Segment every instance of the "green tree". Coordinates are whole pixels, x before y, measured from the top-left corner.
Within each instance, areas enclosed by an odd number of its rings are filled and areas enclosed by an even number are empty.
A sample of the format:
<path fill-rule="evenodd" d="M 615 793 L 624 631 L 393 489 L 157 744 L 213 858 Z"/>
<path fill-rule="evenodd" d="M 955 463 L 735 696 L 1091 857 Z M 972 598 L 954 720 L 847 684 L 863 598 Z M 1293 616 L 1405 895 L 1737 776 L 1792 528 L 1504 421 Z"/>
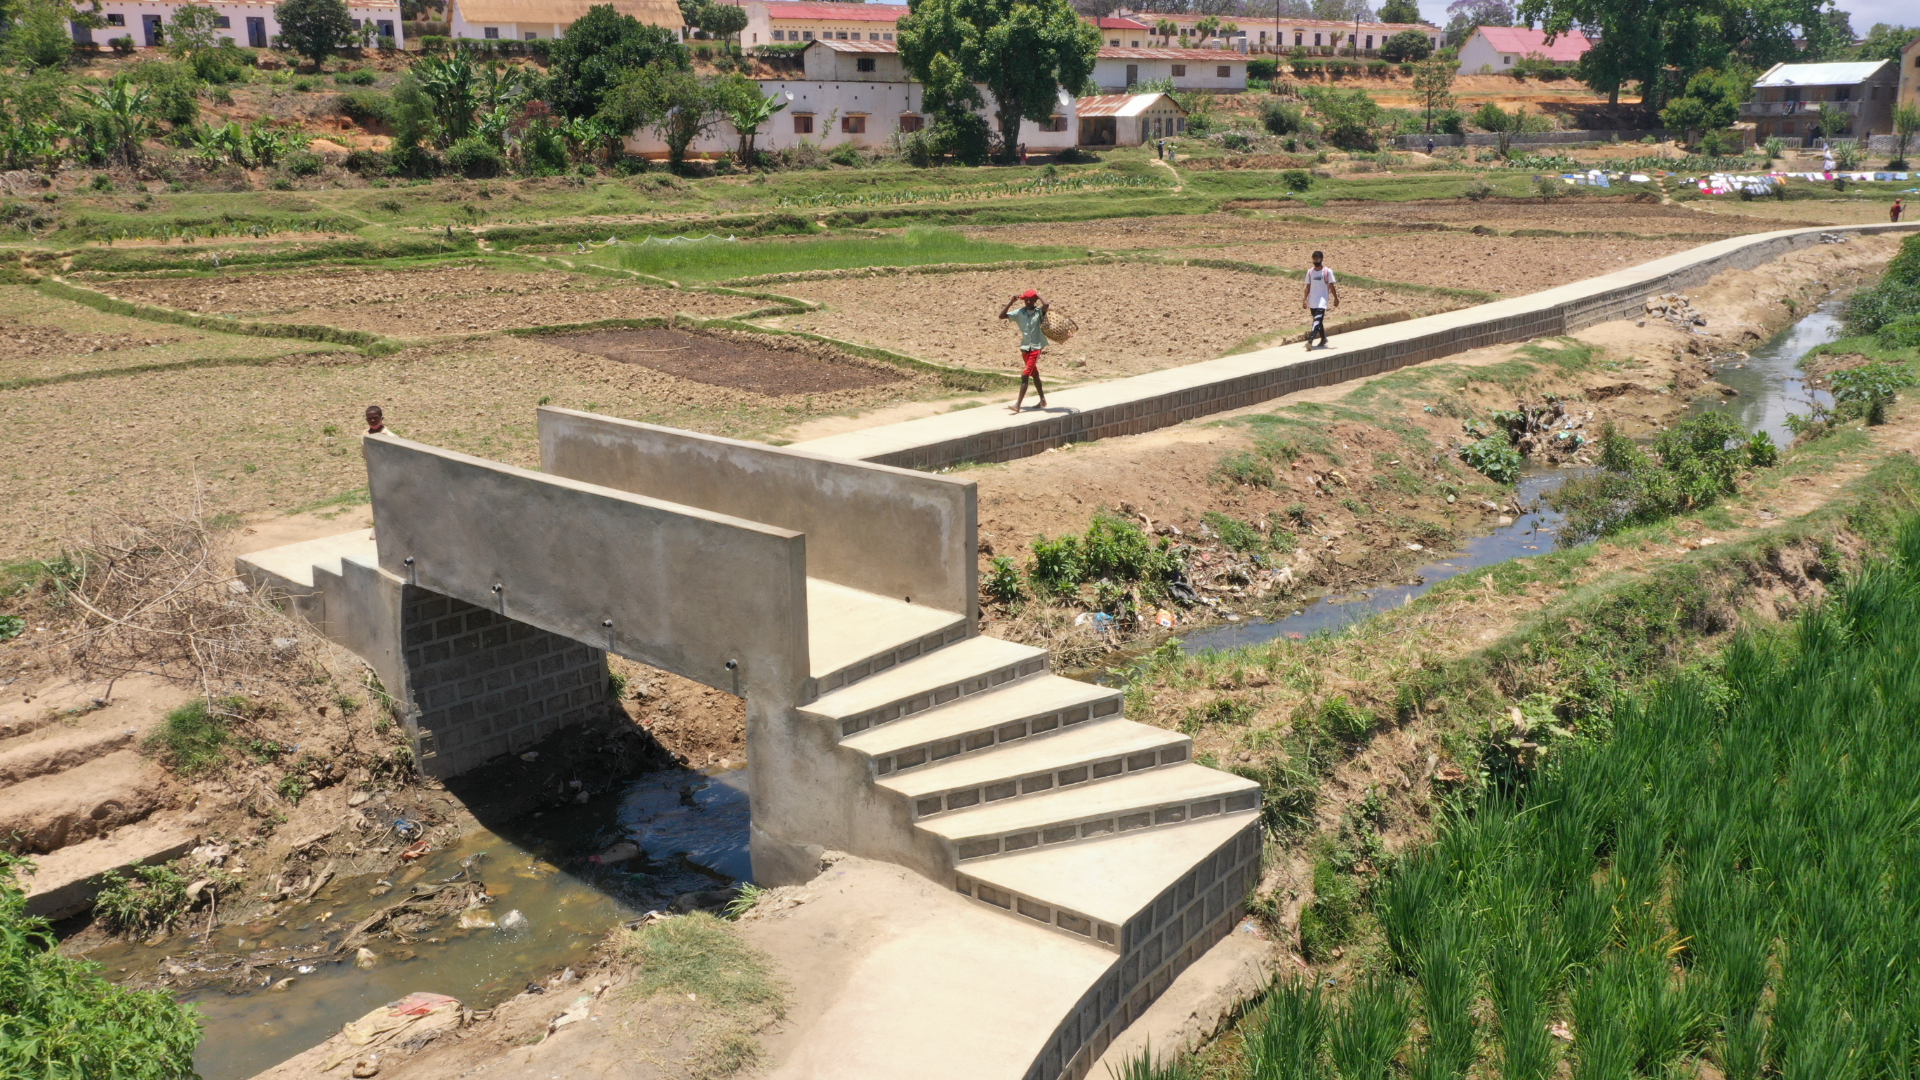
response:
<path fill-rule="evenodd" d="M 626 132 L 648 127 L 656 131 L 668 146 L 669 160 L 674 169 L 682 168 L 689 146 L 725 118 L 721 79 L 701 77 L 686 69 L 657 65 L 634 70 L 607 94 L 600 114 L 605 121 Z"/>
<path fill-rule="evenodd" d="M 78 18 L 72 6 L 65 0 L 18 0 L 7 6 L 6 15 L 12 24 L 5 32 L 4 55 L 9 62 L 30 69 L 63 67 L 72 54 L 73 40 L 69 22 Z"/>
<path fill-rule="evenodd" d="M 309 59 L 317 70 L 326 59 L 355 39 L 355 29 L 352 18 L 343 0 L 283 0 L 273 9 L 281 30 L 280 37 L 292 51 Z"/>
<path fill-rule="evenodd" d="M 699 28 L 727 43 L 729 47 L 737 51 L 737 35 L 745 29 L 748 22 L 748 16 L 743 6 L 725 3 L 708 3 L 699 12 L 700 20 L 697 24 Z"/>
<path fill-rule="evenodd" d="M 1434 56 L 1416 67 L 1414 78 L 1414 89 L 1419 98 L 1424 115 L 1425 132 L 1433 133 L 1436 115 L 1454 107 L 1455 99 L 1451 91 L 1457 72 L 1457 63 Z"/>
<path fill-rule="evenodd" d="M 722 83 L 719 89 L 721 109 L 739 137 L 738 159 L 743 167 L 751 169 L 756 159 L 754 144 L 759 128 L 787 106 L 787 100 L 777 95 L 770 96 L 762 94 L 759 83 L 744 77 L 737 76 Z"/>
<path fill-rule="evenodd" d="M 1381 45 L 1380 54 L 1384 59 L 1396 62 L 1423 61 L 1432 53 L 1432 45 L 1426 33 L 1410 29 L 1396 34 L 1389 38 Z"/>
<path fill-rule="evenodd" d="M 1668 129 L 1681 131 L 1689 143 L 1704 131 L 1726 129 L 1737 121 L 1741 104 L 1752 80 L 1740 72 L 1704 71 L 1690 79 L 1682 96 L 1673 99 L 1660 113 L 1662 122 Z"/>
<path fill-rule="evenodd" d="M 1393 24 L 1417 24 L 1422 22 L 1420 11 L 1416 0 L 1389 0 L 1379 8 L 1378 15 L 1380 21 Z"/>
<path fill-rule="evenodd" d="M 1510 156 L 1511 141 L 1516 135 L 1546 131 L 1549 125 L 1545 118 L 1535 114 L 1529 114 L 1523 104 L 1511 112 L 1502 109 L 1492 102 L 1486 102 L 1471 116 L 1471 123 L 1496 135 L 1498 154 L 1503 158 Z"/>
<path fill-rule="evenodd" d="M 933 115 L 956 124 L 958 112 L 976 110 L 984 105 L 976 84 L 986 85 L 1000 133 L 998 152 L 1002 163 L 1017 161 L 1020 120 L 1046 121 L 1054 113 L 1060 92 L 1076 93 L 1089 82 L 1100 43 L 1099 31 L 1080 19 L 1067 0 L 913 0 L 897 28 L 899 50 L 907 71 L 926 88 L 925 102 L 930 110 L 937 100 L 942 110 Z"/>
<path fill-rule="evenodd" d="M 1906 156 L 1908 148 L 1912 143 L 1916 134 L 1920 132 L 1920 106 L 1903 105 L 1894 109 L 1893 124 L 1896 141 L 1894 159 L 1888 163 L 1890 168 L 1903 169 L 1908 167 Z"/>
<path fill-rule="evenodd" d="M 567 117 L 589 117 L 600 114 L 604 99 L 629 71 L 650 66 L 688 67 L 688 60 L 673 31 L 643 24 L 632 16 L 619 13 L 610 5 L 597 5 L 568 27 L 566 35 L 553 43 L 550 56 L 548 101 Z"/>
<path fill-rule="evenodd" d="M 166 30 L 165 41 L 166 51 L 177 60 L 190 61 L 199 52 L 217 48 L 220 43 L 217 23 L 221 16 L 213 6 L 188 3 L 176 8 Z"/>
<path fill-rule="evenodd" d="M 1920 28 L 1877 22 L 1854 51 L 1854 59 L 1862 61 L 1883 60 L 1900 61 L 1902 48 L 1916 37 L 1920 37 Z"/>
<path fill-rule="evenodd" d="M 1170 45 L 1173 38 L 1181 33 L 1181 27 L 1171 19 L 1162 18 L 1155 23 L 1153 32 L 1162 38 L 1162 45 Z"/>
<path fill-rule="evenodd" d="M 1321 135 L 1339 149 L 1354 151 L 1370 151 L 1376 149 L 1379 132 L 1386 119 L 1384 111 L 1364 89 L 1343 90 L 1328 88 L 1310 88 L 1308 92 L 1311 105 L 1321 120 Z"/>

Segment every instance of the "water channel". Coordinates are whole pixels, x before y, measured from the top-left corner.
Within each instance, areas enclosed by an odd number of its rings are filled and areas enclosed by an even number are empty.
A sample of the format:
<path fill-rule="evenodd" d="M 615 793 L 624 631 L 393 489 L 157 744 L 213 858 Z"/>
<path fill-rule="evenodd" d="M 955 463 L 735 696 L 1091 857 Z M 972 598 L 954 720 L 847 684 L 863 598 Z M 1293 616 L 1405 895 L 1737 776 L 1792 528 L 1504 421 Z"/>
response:
<path fill-rule="evenodd" d="M 748 809 L 744 769 L 715 775 L 679 772 L 642 776 L 617 795 L 524 818 L 493 831 L 481 827 L 396 874 L 335 879 L 306 907 L 288 906 L 276 920 L 222 927 L 201 954 L 207 961 L 263 958 L 246 984 L 224 974 L 180 995 L 201 1009 L 206 1033 L 194 1060 L 204 1080 L 243 1080 L 328 1038 L 347 1022 L 417 989 L 447 994 L 478 1010 L 488 1008 L 565 965 L 582 962 L 612 926 L 679 892 L 709 889 L 748 877 Z M 1234 648 L 1282 637 L 1334 631 L 1422 595 L 1440 582 L 1471 570 L 1554 549 L 1560 519 L 1542 497 L 1579 470 L 1541 469 L 1527 472 L 1517 485 L 1516 500 L 1527 512 L 1487 535 L 1471 539 L 1455 554 L 1418 568 L 1412 581 L 1315 599 L 1289 616 L 1209 627 L 1183 639 L 1188 653 Z M 1792 440 L 1784 420 L 1821 396 L 1807 387 L 1797 364 L 1807 351 L 1836 335 L 1839 305 L 1830 301 L 1739 360 L 1719 366 L 1716 377 L 1740 392 L 1735 398 L 1714 394 L 1695 407 L 1731 410 L 1746 428 L 1766 430 L 1783 448 Z M 463 875 L 485 883 L 496 923 L 515 910 L 527 920 L 523 929 L 461 928 L 448 918 L 408 946 L 374 940 L 380 961 L 365 970 L 332 950 L 348 928 L 397 898 L 414 882 L 436 882 Z M 115 979 L 145 979 L 190 950 L 179 935 L 154 946 L 119 942 L 88 953 Z M 584 857 L 628 837 L 647 850 L 648 862 L 608 870 L 584 864 Z M 292 977 L 284 990 L 266 990 L 269 982 Z"/>

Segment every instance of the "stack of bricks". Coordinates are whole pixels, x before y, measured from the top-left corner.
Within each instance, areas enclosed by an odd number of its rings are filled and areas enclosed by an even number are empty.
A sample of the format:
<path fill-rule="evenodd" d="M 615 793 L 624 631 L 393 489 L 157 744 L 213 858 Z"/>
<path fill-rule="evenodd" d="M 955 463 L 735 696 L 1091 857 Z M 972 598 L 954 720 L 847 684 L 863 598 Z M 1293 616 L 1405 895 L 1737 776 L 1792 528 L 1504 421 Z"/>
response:
<path fill-rule="evenodd" d="M 416 756 L 422 771 L 435 776 L 449 776 L 505 753 L 516 752 L 565 727 L 601 718 L 606 706 L 608 678 L 604 652 L 489 610 L 409 585 L 404 589 L 402 635 Z"/>

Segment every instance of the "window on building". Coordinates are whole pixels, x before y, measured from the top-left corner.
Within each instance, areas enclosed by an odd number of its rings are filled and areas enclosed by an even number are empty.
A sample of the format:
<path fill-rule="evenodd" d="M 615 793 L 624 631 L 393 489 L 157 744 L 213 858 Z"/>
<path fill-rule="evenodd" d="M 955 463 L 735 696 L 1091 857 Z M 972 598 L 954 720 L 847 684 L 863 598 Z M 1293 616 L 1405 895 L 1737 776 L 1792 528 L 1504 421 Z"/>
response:
<path fill-rule="evenodd" d="M 1365 41 L 1365 48 L 1372 49 L 1374 42 L 1374 35 L 1367 35 Z"/>
<path fill-rule="evenodd" d="M 1319 48 L 1322 44 L 1322 33 L 1315 33 L 1314 38 L 1314 45 Z"/>
<path fill-rule="evenodd" d="M 215 27 L 221 29 L 227 29 L 231 27 L 230 17 L 222 15 L 215 18 Z"/>
<path fill-rule="evenodd" d="M 1037 126 L 1039 130 L 1045 132 L 1063 132 L 1067 130 L 1067 118 L 1060 114 L 1054 114 L 1046 121 Z"/>
<path fill-rule="evenodd" d="M 1120 47 L 1120 39 L 1112 39 L 1110 42 L 1110 46 L 1115 47 Z"/>
<path fill-rule="evenodd" d="M 925 124 L 925 118 L 917 114 L 903 114 L 898 121 L 898 130 L 903 133 L 912 133 L 924 130 Z"/>
<path fill-rule="evenodd" d="M 124 14 L 116 13 L 111 13 L 106 16 L 107 25 L 112 26 L 125 26 L 125 18 Z"/>
<path fill-rule="evenodd" d="M 856 65 L 857 71 L 865 73 L 875 72 L 876 68 L 876 64 L 874 58 L 870 57 L 860 57 L 856 59 Z"/>
<path fill-rule="evenodd" d="M 1514 61 L 1514 57 L 1510 55 L 1503 55 L 1503 65 L 1511 65 Z"/>
<path fill-rule="evenodd" d="M 524 40 L 529 41 L 533 41 L 538 39 L 537 33 L 532 31 L 526 31 L 524 34 Z"/>
<path fill-rule="evenodd" d="M 1182 64 L 1173 64 L 1171 70 L 1172 77 L 1183 77 L 1187 74 L 1186 69 L 1186 65 Z"/>
<path fill-rule="evenodd" d="M 1294 34 L 1294 40 L 1293 44 L 1297 47 L 1302 46 L 1304 34 L 1301 32 L 1296 31 Z"/>
<path fill-rule="evenodd" d="M 852 114 L 841 117 L 841 132 L 847 134 L 864 134 L 866 116 L 862 114 Z"/>
<path fill-rule="evenodd" d="M 894 35 L 891 33 L 885 33 L 882 38 L 887 41 L 891 41 L 894 40 Z"/>
<path fill-rule="evenodd" d="M 1136 48 L 1140 47 L 1140 42 L 1137 40 L 1135 40 L 1130 42 L 1130 47 Z"/>
<path fill-rule="evenodd" d="M 805 40 L 814 40 L 814 34 L 811 30 L 807 31 L 801 32 Z"/>
<path fill-rule="evenodd" d="M 837 32 L 837 40 L 848 40 L 849 36 L 847 32 Z"/>
<path fill-rule="evenodd" d="M 498 27 L 485 27 L 483 30 L 483 37 L 486 39 L 499 39 L 500 32 Z"/>
<path fill-rule="evenodd" d="M 772 31 L 772 37 L 774 41 L 785 41 L 785 31 L 776 29 Z"/>
<path fill-rule="evenodd" d="M 793 118 L 793 131 L 797 134 L 812 134 L 814 130 L 814 115 L 810 113 L 794 113 Z"/>
<path fill-rule="evenodd" d="M 1834 100 L 1842 102 L 1850 100 L 1851 88 L 1847 87 L 1835 87 Z"/>

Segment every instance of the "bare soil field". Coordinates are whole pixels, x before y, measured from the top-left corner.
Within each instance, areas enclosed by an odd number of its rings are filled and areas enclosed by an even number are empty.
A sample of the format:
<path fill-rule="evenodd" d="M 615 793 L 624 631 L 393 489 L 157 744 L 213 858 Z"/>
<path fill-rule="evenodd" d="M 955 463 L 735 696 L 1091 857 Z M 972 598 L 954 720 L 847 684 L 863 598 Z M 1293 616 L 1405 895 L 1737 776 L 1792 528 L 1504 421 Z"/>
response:
<path fill-rule="evenodd" d="M 0 284 L 0 381 L 54 378 L 80 372 L 108 370 L 153 364 L 269 358 L 332 348 L 306 341 L 244 337 L 202 331 L 108 314 L 22 286 Z"/>
<path fill-rule="evenodd" d="M 734 437 L 751 438 L 812 416 L 952 393 L 926 376 L 896 371 L 890 381 L 851 389 L 775 395 L 711 385 L 529 339 L 492 338 L 450 347 L 422 347 L 371 360 L 341 353 L 349 362 L 290 362 L 266 372 L 245 368 L 205 368 L 156 372 L 0 392 L 0 419 L 12 434 L 0 447 L 0 502 L 34 511 L 9 515 L 0 526 L 0 561 L 56 553 L 101 511 L 160 507 L 183 510 L 197 498 L 207 516 L 295 510 L 347 496 L 366 486 L 357 437 L 366 404 L 382 403 L 392 429 L 404 436 L 522 466 L 537 467 L 534 408 L 541 401 Z M 848 370 L 871 371 L 851 360 Z"/>
<path fill-rule="evenodd" d="M 1296 282 L 1243 272 L 1194 267 L 1125 264 L 1059 267 L 1037 270 L 910 274 L 782 284 L 783 292 L 827 305 L 824 310 L 768 322 L 895 350 L 937 361 L 1017 370 L 1017 332 L 995 316 L 1011 294 L 1031 287 L 1076 319 L 1081 329 L 1068 343 L 1050 348 L 1041 372 L 1075 380 L 1126 376 L 1212 359 L 1256 337 L 1306 330 Z M 1341 320 L 1399 312 L 1431 312 L 1461 306 L 1460 302 L 1358 287 L 1342 290 Z"/>
<path fill-rule="evenodd" d="M 645 368 L 711 386 L 729 387 L 770 395 L 813 394 L 864 388 L 901 381 L 901 369 L 872 362 L 861 362 L 823 347 L 800 341 L 794 349 L 781 350 L 735 335 L 708 335 L 661 329 L 657 330 L 609 330 L 547 337 L 544 341 L 563 348 Z"/>
<path fill-rule="evenodd" d="M 1330 268 L 1366 277 L 1439 287 L 1466 288 L 1517 296 L 1616 271 L 1694 247 L 1695 242 L 1675 240 L 1532 238 L 1425 232 L 1383 236 L 1346 237 L 1336 236 L 1296 240 L 1288 243 L 1236 245 L 1224 248 L 1188 248 L 1165 252 L 1169 257 L 1223 257 L 1302 270 L 1311 265 L 1311 252 L 1322 249 Z"/>
<path fill-rule="evenodd" d="M 100 288 L 121 299 L 199 312 L 278 322 L 316 324 L 399 337 L 418 337 L 619 318 L 665 317 L 682 311 L 710 318 L 762 306 L 751 300 L 703 293 L 689 293 L 638 285 L 610 284 L 606 278 L 560 273 L 510 273 L 470 266 L 407 270 L 354 269 L 263 274 L 240 274 L 172 280 L 118 280 L 99 283 Z"/>
<path fill-rule="evenodd" d="M 1332 201 L 1310 211 L 1314 215 L 1357 226 L 1377 222 L 1436 222 L 1462 228 L 1481 226 L 1505 233 L 1518 229 L 1542 229 L 1573 233 L 1631 233 L 1651 237 L 1676 237 L 1700 242 L 1708 236 L 1729 236 L 1774 230 L 1783 226 L 1766 220 L 1728 215 L 1703 215 L 1683 204 L 1663 204 L 1652 198 L 1618 198 L 1594 196 L 1570 196 L 1559 201 L 1488 199 L 1479 202 L 1450 200 L 1414 201 L 1399 203 Z"/>
<path fill-rule="evenodd" d="M 1327 236 L 1331 224 L 1343 232 L 1358 228 L 1369 233 L 1397 233 L 1431 228 L 1418 221 L 1336 222 L 1302 206 L 1299 214 L 1223 213 L 1143 219 L 1100 219 L 1078 222 L 1050 223 L 1038 237 L 1032 225 L 1004 225 L 972 227 L 961 230 L 970 238 L 1011 243 L 1034 243 L 1041 240 L 1050 245 L 1077 246 L 1106 251 L 1137 249 L 1155 250 L 1198 245 L 1236 245 L 1311 239 Z"/>

